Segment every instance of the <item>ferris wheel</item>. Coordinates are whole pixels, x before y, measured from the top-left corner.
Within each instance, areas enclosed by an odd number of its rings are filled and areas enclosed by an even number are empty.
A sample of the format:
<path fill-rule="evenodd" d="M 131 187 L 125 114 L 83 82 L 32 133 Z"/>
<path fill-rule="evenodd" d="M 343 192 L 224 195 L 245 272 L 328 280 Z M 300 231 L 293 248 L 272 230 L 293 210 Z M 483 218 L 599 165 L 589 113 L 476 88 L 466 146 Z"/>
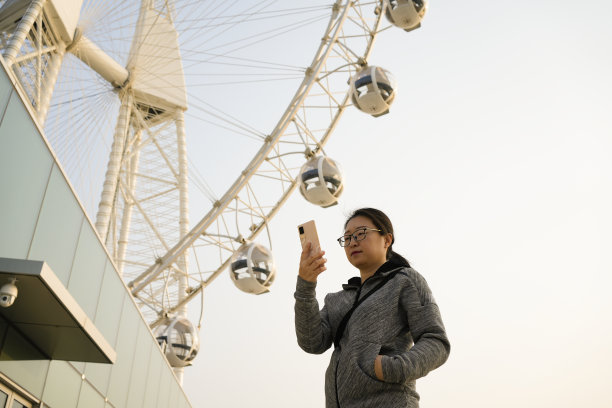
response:
<path fill-rule="evenodd" d="M 345 109 L 351 105 L 375 117 L 387 113 L 397 90 L 391 74 L 368 61 L 377 35 L 392 24 L 410 32 L 419 26 L 426 10 L 426 0 L 389 0 L 286 3 L 271 0 L 246 2 L 146 0 L 132 2 L 103 0 L 0 0 L 0 28 L 2 56 L 12 69 L 109 252 L 150 325 L 167 348 L 166 354 L 173 367 L 188 365 L 197 353 L 197 330 L 185 319 L 187 303 L 202 296 L 203 290 L 226 269 L 238 289 L 255 294 L 267 293 L 276 275 L 267 225 L 296 188 L 311 203 L 325 207 L 336 204 L 344 185 L 340 167 L 323 149 Z"/>

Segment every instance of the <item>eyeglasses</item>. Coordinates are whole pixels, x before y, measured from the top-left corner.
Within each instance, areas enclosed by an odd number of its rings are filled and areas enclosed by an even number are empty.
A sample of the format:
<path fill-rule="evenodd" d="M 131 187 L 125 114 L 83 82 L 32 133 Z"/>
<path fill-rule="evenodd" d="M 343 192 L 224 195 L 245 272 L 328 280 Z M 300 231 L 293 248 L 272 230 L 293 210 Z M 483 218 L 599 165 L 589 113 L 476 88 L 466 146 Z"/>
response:
<path fill-rule="evenodd" d="M 348 234 L 341 237 L 337 239 L 341 247 L 345 247 L 350 245 L 352 238 L 356 242 L 361 241 L 365 239 L 367 235 L 367 231 L 376 231 L 381 232 L 381 229 L 375 229 L 364 227 L 357 230 L 352 234 Z"/>

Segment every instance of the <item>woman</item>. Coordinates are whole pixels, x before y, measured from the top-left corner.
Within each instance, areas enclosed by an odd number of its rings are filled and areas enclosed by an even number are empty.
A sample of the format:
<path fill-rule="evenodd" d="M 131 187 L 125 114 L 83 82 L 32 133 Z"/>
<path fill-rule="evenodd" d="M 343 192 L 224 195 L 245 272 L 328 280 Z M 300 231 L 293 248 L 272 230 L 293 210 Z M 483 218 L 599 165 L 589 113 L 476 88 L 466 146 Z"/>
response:
<path fill-rule="evenodd" d="M 341 291 L 326 295 L 324 307 L 320 311 L 315 295 L 317 276 L 326 270 L 324 252 L 317 248 L 306 246 L 301 256 L 295 299 L 295 321 L 298 344 L 307 353 L 322 354 L 334 344 L 334 350 L 325 377 L 326 407 L 359 408 L 376 407 L 395 408 L 404 407 L 411 408 L 418 407 L 419 396 L 415 389 L 415 380 L 446 362 L 450 347 L 437 305 L 425 280 L 414 270 L 404 258 L 392 250 L 394 239 L 392 224 L 383 212 L 370 208 L 362 208 L 354 212 L 346 221 L 343 236 L 338 239 L 350 263 L 360 270 L 360 277 L 351 278 Z"/>

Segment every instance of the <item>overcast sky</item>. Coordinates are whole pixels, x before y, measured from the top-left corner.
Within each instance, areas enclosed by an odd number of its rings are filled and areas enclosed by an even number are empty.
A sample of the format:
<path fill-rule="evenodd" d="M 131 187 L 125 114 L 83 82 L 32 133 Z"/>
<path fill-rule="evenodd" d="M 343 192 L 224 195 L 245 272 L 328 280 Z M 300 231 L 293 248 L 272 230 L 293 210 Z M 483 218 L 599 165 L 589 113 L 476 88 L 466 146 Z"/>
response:
<path fill-rule="evenodd" d="M 612 69 L 610 3 L 602 0 L 584 2 L 541 0 L 533 2 L 463 1 L 432 1 L 422 28 L 409 34 L 398 29 L 379 37 L 370 63 L 388 68 L 398 80 L 398 95 L 389 115 L 375 119 L 351 109 L 346 112 L 325 151 L 344 166 L 345 191 L 338 206 L 326 209 L 315 208 L 296 192 L 270 224 L 278 272 L 271 293 L 255 297 L 236 290 L 226 272 L 206 290 L 201 350 L 194 367 L 186 369 L 184 387 L 194 407 L 317 407 L 324 405 L 323 381 L 331 351 L 319 356 L 309 355 L 297 348 L 293 324 L 293 297 L 300 249 L 295 225 L 315 218 L 328 260 L 328 271 L 320 277 L 317 293 L 319 301 L 356 273 L 335 241 L 349 212 L 362 206 L 374 206 L 388 213 L 396 229 L 396 247 L 428 281 L 439 306 L 453 347 L 447 364 L 416 382 L 423 407 L 569 407 L 609 408 L 612 404 L 608 383 L 612 375 L 612 310 L 610 249 L 612 245 Z"/>

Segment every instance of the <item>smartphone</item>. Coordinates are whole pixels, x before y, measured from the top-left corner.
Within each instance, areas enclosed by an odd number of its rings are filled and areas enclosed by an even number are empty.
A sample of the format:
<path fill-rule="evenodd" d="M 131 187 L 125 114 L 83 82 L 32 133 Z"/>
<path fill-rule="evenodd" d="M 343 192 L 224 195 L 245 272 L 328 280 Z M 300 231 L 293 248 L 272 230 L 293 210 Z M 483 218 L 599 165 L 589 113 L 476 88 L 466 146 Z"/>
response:
<path fill-rule="evenodd" d="M 303 250 L 306 245 L 308 241 L 312 243 L 311 249 L 320 249 L 320 245 L 315 223 L 314 219 L 309 221 L 298 226 L 298 230 L 302 248 Z"/>

